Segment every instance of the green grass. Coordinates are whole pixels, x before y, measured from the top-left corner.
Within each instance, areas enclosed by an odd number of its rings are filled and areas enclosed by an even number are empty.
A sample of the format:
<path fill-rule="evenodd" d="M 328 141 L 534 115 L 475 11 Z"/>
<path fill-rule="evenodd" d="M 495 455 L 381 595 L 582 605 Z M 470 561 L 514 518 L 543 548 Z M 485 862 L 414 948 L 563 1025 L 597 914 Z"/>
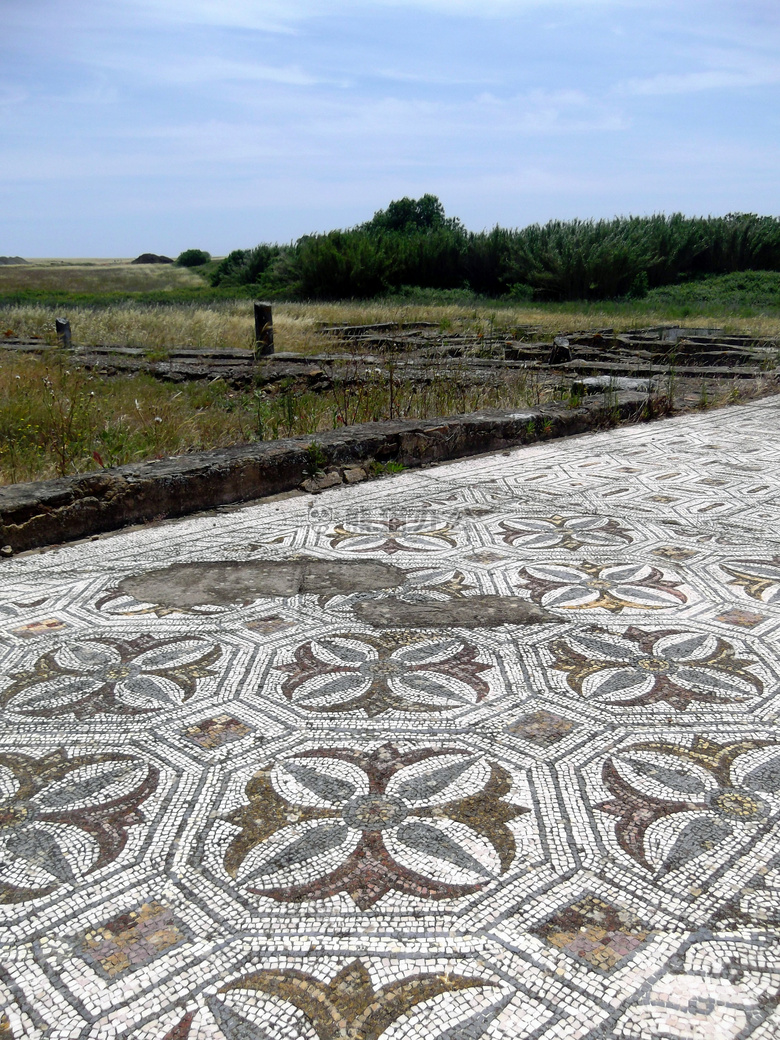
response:
<path fill-rule="evenodd" d="M 660 287 L 648 293 L 641 303 L 648 306 L 666 310 L 684 311 L 688 313 L 733 313 L 747 316 L 760 313 L 780 313 L 780 271 L 744 271 L 729 274 L 704 278 L 673 286 Z"/>
<path fill-rule="evenodd" d="M 514 370 L 500 385 L 474 386 L 458 378 L 458 363 L 447 364 L 447 379 L 440 378 L 441 364 L 432 367 L 429 380 L 419 383 L 395 379 L 391 390 L 387 377 L 377 375 L 355 384 L 348 372 L 334 377 L 333 389 L 319 394 L 289 386 L 271 395 L 252 388 L 233 390 L 221 380 L 170 385 L 143 374 L 107 377 L 68 366 L 69 358 L 57 350 L 42 358 L 15 354 L 0 365 L 0 484 L 41 479 L 210 448 L 304 434 L 311 435 L 345 425 L 394 418 L 425 418 L 492 407 L 504 408 L 533 405 L 562 394 L 538 381 L 534 375 Z M 325 463 L 316 448 L 311 449 L 310 466 L 314 472 Z"/>
<path fill-rule="evenodd" d="M 195 272 L 172 264 L 138 265 L 129 263 L 57 264 L 51 263 L 0 266 L 0 293 L 31 290 L 58 292 L 76 292 L 87 293 L 164 291 L 204 285 L 202 277 Z"/>
<path fill-rule="evenodd" d="M 508 312 L 578 318 L 583 326 L 606 321 L 627 328 L 656 323 L 681 321 L 698 317 L 717 320 L 712 324 L 728 323 L 731 318 L 780 317 L 780 271 L 748 271 L 709 277 L 652 290 L 642 298 L 592 301 L 529 302 L 510 296 L 492 297 L 478 294 L 466 289 L 439 289 L 404 287 L 400 291 L 357 303 L 314 304 L 277 300 L 276 308 L 309 307 L 313 311 L 336 311 L 345 307 L 367 312 L 372 309 L 434 313 L 441 310 L 480 313 Z M 255 286 L 210 287 L 204 284 L 172 285 L 164 289 L 120 290 L 110 287 L 103 290 L 51 288 L 29 284 L 15 289 L 9 279 L 3 280 L 4 269 L 0 267 L 0 314 L 7 308 L 41 307 L 59 311 L 70 309 L 153 308 L 217 308 L 231 304 L 246 305 L 258 294 Z"/>
<path fill-rule="evenodd" d="M 222 289 L 205 286 L 182 287 L 163 290 L 133 291 L 72 291 L 40 288 L 5 289 L 0 281 L 0 307 L 9 306 L 39 305 L 52 308 L 75 307 L 105 308 L 131 304 L 142 306 L 180 306 L 189 304 L 206 305 L 238 299 L 250 300 L 258 296 L 255 288 L 245 286 Z"/>

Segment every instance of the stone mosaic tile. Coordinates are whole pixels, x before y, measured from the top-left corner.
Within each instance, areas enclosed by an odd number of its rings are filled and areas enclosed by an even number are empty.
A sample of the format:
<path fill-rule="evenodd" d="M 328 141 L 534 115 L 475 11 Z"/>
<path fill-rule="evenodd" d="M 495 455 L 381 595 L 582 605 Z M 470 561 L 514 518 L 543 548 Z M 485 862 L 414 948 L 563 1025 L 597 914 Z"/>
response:
<path fill-rule="evenodd" d="M 160 953 L 184 941 L 185 937 L 169 908 L 157 902 L 145 904 L 135 910 L 118 916 L 84 935 L 81 946 L 82 953 L 91 963 L 100 967 L 107 976 L 113 977 L 138 968 L 154 958 Z"/>
<path fill-rule="evenodd" d="M 24 625 L 11 629 L 11 634 L 24 638 L 29 638 L 63 631 L 69 627 L 66 623 L 56 618 L 48 618 L 40 621 L 30 622 Z"/>
<path fill-rule="evenodd" d="M 234 717 L 226 714 L 222 714 L 212 718 L 206 719 L 185 728 L 182 732 L 185 737 L 202 748 L 213 749 L 243 738 L 248 734 L 252 732 L 252 728 Z"/>
<path fill-rule="evenodd" d="M 610 972 L 643 944 L 648 934 L 637 917 L 629 911 L 618 908 L 592 895 L 561 910 L 532 931 L 557 948 L 603 972 Z"/>
<path fill-rule="evenodd" d="M 521 449 L 306 497 L 254 505 L 2 562 L 0 621 L 0 1037 L 75 1040 L 568 1040 L 613 1036 L 622 1040 L 767 1040 L 780 1034 L 777 1004 L 780 969 L 780 546 L 778 398 L 760 403 Z"/>
<path fill-rule="evenodd" d="M 575 728 L 575 723 L 562 716 L 545 709 L 541 709 L 523 716 L 507 726 L 509 730 L 527 740 L 544 747 L 555 744 L 569 734 Z"/>

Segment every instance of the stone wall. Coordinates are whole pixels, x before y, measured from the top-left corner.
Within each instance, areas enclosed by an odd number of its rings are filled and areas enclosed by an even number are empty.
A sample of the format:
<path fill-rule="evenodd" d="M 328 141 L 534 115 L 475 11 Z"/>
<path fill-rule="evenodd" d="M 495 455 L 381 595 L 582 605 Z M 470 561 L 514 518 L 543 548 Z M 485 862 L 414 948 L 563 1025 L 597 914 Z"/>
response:
<path fill-rule="evenodd" d="M 388 421 L 358 425 L 319 434 L 250 444 L 89 472 L 83 475 L 0 487 L 0 543 L 16 552 L 63 542 L 152 520 L 177 516 L 296 489 L 308 481 L 309 489 L 337 485 L 343 477 L 373 463 L 398 462 L 409 468 L 556 437 L 581 433 L 620 421 L 639 421 L 647 416 L 647 395 L 624 392 L 590 397 L 579 407 L 550 406 L 514 412 L 487 411 L 427 421 Z M 315 440 L 325 459 L 326 480 L 312 481 L 312 451 L 306 452 Z"/>

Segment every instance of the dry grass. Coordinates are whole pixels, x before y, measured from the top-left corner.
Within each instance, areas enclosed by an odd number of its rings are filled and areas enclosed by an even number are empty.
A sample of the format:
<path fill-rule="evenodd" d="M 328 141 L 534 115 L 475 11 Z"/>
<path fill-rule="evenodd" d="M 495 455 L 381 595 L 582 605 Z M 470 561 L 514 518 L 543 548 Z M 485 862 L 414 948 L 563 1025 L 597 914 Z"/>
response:
<path fill-rule="evenodd" d="M 324 325 L 427 321 L 440 325 L 443 334 L 466 331 L 496 334 L 522 326 L 536 326 L 546 339 L 560 332 L 609 327 L 621 332 L 656 323 L 678 323 L 663 312 L 610 310 L 517 306 L 507 307 L 348 301 L 336 303 L 281 303 L 274 305 L 275 350 L 314 353 L 333 350 L 333 341 L 324 341 L 317 331 Z M 105 307 L 71 307 L 59 309 L 70 319 L 74 343 L 81 346 L 104 345 L 133 346 L 156 350 L 185 346 L 250 348 L 254 337 L 251 301 L 227 300 L 204 305 L 194 303 L 155 305 L 129 303 Z M 50 308 L 32 304 L 0 308 L 0 331 L 11 330 L 21 336 L 41 336 L 54 343 L 54 313 Z M 780 316 L 746 318 L 726 316 L 722 318 L 690 318 L 683 322 L 708 327 L 725 327 L 728 332 L 753 334 L 769 338 L 780 337 Z M 163 267 L 129 268 L 156 277 L 159 270 L 172 276 L 170 264 Z M 199 277 L 176 267 L 183 277 Z M 4 272 L 13 269 L 0 267 L 0 292 Z"/>
<path fill-rule="evenodd" d="M 141 305 L 132 303 L 100 308 L 77 307 L 61 308 L 61 312 L 69 318 L 74 344 L 85 347 L 96 345 L 133 346 L 156 350 L 187 346 L 251 348 L 253 341 L 253 322 L 250 305 L 243 301 L 205 307 L 194 305 Z M 51 309 L 40 305 L 22 305 L 0 308 L 0 327 L 22 337 L 40 336 L 50 343 L 55 343 L 54 319 L 56 314 Z"/>
<path fill-rule="evenodd" d="M 144 375 L 109 378 L 67 367 L 67 360 L 54 351 L 46 358 L 15 355 L 0 366 L 0 481 L 4 483 L 40 479 L 188 451 L 242 442 L 253 438 L 257 430 L 253 395 L 232 393 L 224 383 L 171 386 Z"/>
<path fill-rule="evenodd" d="M 549 400 L 554 390 L 523 370 L 494 386 L 475 387 L 459 377 L 457 361 L 441 362 L 434 378 L 413 384 L 396 381 L 391 401 L 386 377 L 368 378 L 319 395 L 287 389 L 269 398 L 250 389 L 236 392 L 222 383 L 171 385 L 140 375 L 107 378 L 70 368 L 55 350 L 47 358 L 0 356 L 0 483 L 39 479 L 98 467 L 266 438 L 316 433 L 341 424 L 393 417 L 429 417 L 484 408 L 526 406 Z M 363 303 L 277 304 L 274 309 L 276 351 L 316 353 L 345 349 L 318 332 L 323 325 L 426 321 L 436 323 L 444 335 L 459 332 L 482 332 L 487 340 L 523 326 L 537 326 L 541 338 L 576 329 L 614 327 L 619 331 L 672 320 L 662 313 L 595 308 L 464 305 L 383 301 Z M 247 300 L 226 300 L 214 304 L 126 305 L 63 308 L 70 320 L 76 345 L 134 345 L 153 351 L 188 345 L 250 348 L 254 334 L 251 302 Z M 0 329 L 54 341 L 54 311 L 41 305 L 0 308 Z M 704 319 L 692 317 L 685 322 L 772 337 L 780 336 L 780 317 Z M 0 268 L 0 284 L 12 271 L 35 277 L 26 284 L 41 287 L 41 277 L 65 278 L 73 270 L 79 279 L 95 277 L 103 289 L 114 268 Z M 117 277 L 158 280 L 199 277 L 170 265 L 143 267 L 117 264 Z"/>
<path fill-rule="evenodd" d="M 122 262 L 88 264 L 43 262 L 38 264 L 0 266 L 0 293 L 19 291 L 30 289 L 80 293 L 152 291 L 175 289 L 203 285 L 203 279 L 190 269 L 177 267 L 173 264 L 139 265 Z"/>
<path fill-rule="evenodd" d="M 741 317 L 730 314 L 702 317 L 692 316 L 681 318 L 664 310 L 643 307 L 640 300 L 632 308 L 591 305 L 583 308 L 576 305 L 561 306 L 505 305 L 421 304 L 391 301 L 365 302 L 316 303 L 285 304 L 280 307 L 288 319 L 303 322 L 337 324 L 365 324 L 395 321 L 400 322 L 431 321 L 441 325 L 443 329 L 482 328 L 491 324 L 497 329 L 510 329 L 524 325 L 537 326 L 545 337 L 569 331 L 604 328 L 612 328 L 619 332 L 629 331 L 655 324 L 685 324 L 700 327 L 724 328 L 729 333 L 748 334 L 770 338 L 780 337 L 780 315 Z"/>

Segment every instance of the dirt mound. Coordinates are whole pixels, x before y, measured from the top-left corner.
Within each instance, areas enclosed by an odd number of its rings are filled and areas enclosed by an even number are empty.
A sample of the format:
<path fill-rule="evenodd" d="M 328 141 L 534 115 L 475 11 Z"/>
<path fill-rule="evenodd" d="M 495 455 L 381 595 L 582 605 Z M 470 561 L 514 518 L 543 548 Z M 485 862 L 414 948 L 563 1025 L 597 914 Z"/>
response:
<path fill-rule="evenodd" d="M 169 264 L 174 262 L 173 259 L 163 255 L 159 255 L 151 253 L 143 253 L 130 262 L 134 264 Z"/>
<path fill-rule="evenodd" d="M 14 257 L 0 256 L 0 265 L 16 265 L 27 264 L 26 260 L 18 256 Z"/>

